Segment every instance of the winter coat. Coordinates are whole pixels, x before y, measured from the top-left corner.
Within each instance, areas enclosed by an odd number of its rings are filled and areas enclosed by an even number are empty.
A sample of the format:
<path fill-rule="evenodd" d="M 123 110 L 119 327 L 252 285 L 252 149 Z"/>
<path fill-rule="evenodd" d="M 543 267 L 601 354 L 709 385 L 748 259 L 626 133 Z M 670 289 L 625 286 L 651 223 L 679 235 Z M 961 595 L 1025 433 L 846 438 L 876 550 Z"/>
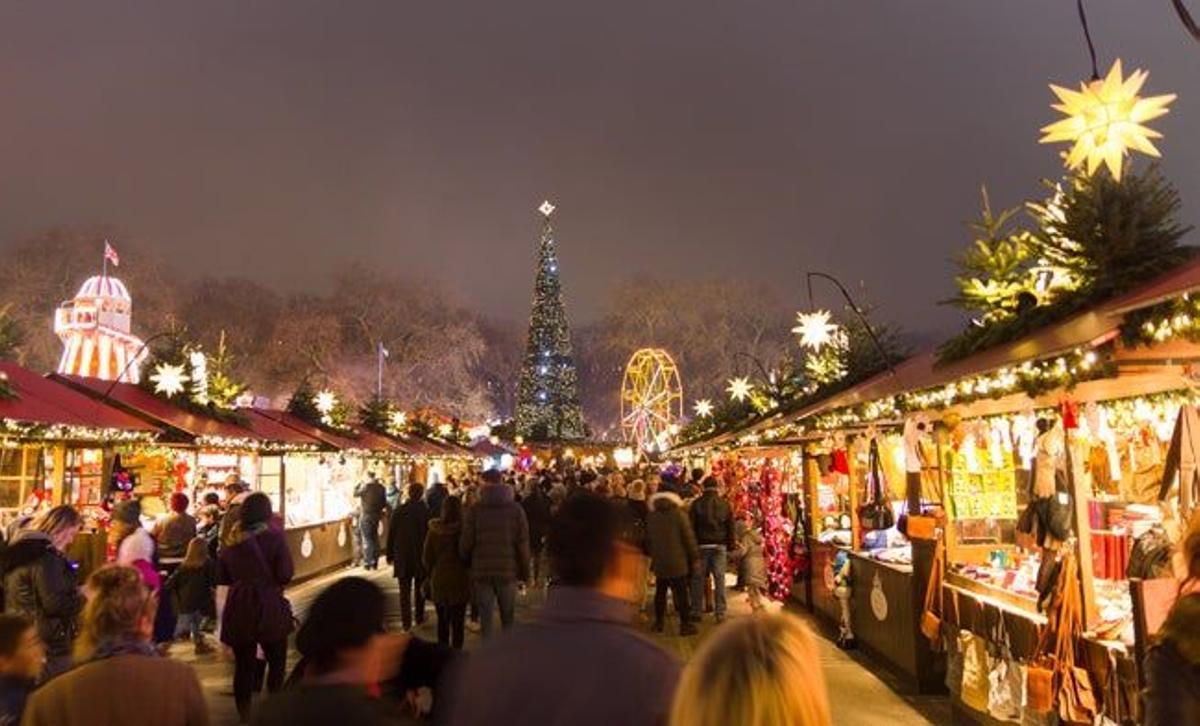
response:
<path fill-rule="evenodd" d="M 621 527 L 623 539 L 644 552 L 648 551 L 646 528 L 648 509 L 646 501 L 642 500 L 625 499 L 620 501 L 618 505 L 621 518 Z"/>
<path fill-rule="evenodd" d="M 214 561 L 210 560 L 199 567 L 193 568 L 180 566 L 163 582 L 163 590 L 171 596 L 177 613 L 207 613 L 212 611 L 216 578 L 216 567 Z"/>
<path fill-rule="evenodd" d="M 466 565 L 459 552 L 459 541 L 462 527 L 462 523 L 443 524 L 441 519 L 434 519 L 429 522 L 428 532 L 425 539 L 422 559 L 425 570 L 428 574 L 432 598 L 435 604 L 441 606 L 466 604 L 469 599 L 469 577 Z"/>
<path fill-rule="evenodd" d="M 379 521 L 387 507 L 386 491 L 383 485 L 377 481 L 371 480 L 359 485 L 354 495 L 361 500 L 362 514 L 364 519 Z"/>
<path fill-rule="evenodd" d="M 1150 726 L 1163 726 L 1200 723 L 1200 593 L 1193 593 L 1182 597 L 1176 602 L 1158 634 L 1156 642 L 1148 652 L 1145 662 L 1147 679 L 1145 725 Z"/>
<path fill-rule="evenodd" d="M 486 484 L 478 488 L 478 502 L 465 511 L 460 544 L 460 553 L 476 579 L 529 580 L 531 558 L 528 525 L 524 510 L 515 502 L 512 488 L 504 484 Z"/>
<path fill-rule="evenodd" d="M 207 705 L 195 671 L 190 664 L 155 655 L 122 654 L 84 663 L 48 682 L 30 696 L 23 723 L 27 726 L 125 726 L 129 724 L 169 724 L 173 726 L 206 726 L 209 722 Z"/>
<path fill-rule="evenodd" d="M 513 724 L 548 726 L 653 726 L 666 724 L 681 665 L 674 658 L 635 631 L 630 624 L 633 614 L 630 604 L 583 587 L 552 587 L 536 622 L 515 628 L 503 637 L 488 641 L 461 663 L 455 691 L 466 697 L 448 699 L 446 723 L 452 726 L 494 726 Z"/>
<path fill-rule="evenodd" d="M 48 655 L 52 657 L 69 654 L 78 629 L 78 619 L 84 605 L 84 599 L 79 590 L 75 569 L 63 554 L 54 548 L 48 535 L 28 530 L 19 533 L 5 552 L 1 569 L 3 573 L 4 608 L 6 612 L 25 614 L 35 621 L 40 638 L 45 643 Z"/>
<path fill-rule="evenodd" d="M 395 726 L 399 723 L 394 716 L 393 710 L 385 700 L 371 697 L 365 688 L 350 684 L 338 683 L 302 684 L 273 694 L 255 710 L 251 722 L 252 726 L 326 726 L 330 724 L 345 724 L 349 726 Z"/>
<path fill-rule="evenodd" d="M 394 511 L 391 517 L 388 531 L 386 553 L 393 567 L 395 578 L 415 577 L 419 580 L 423 578 L 426 571 L 422 565 L 422 549 L 425 542 L 430 513 L 424 501 L 418 499 L 407 501 Z"/>
<path fill-rule="evenodd" d="M 159 558 L 183 558 L 186 554 L 187 545 L 197 536 L 197 526 L 195 518 L 185 513 L 178 513 L 174 512 L 155 527 L 155 533 L 158 549 Z"/>
<path fill-rule="evenodd" d="M 740 539 L 740 552 L 743 581 L 745 585 L 763 588 L 767 587 L 767 569 L 763 549 L 763 541 L 761 533 L 756 527 L 743 525 L 744 530 Z"/>
<path fill-rule="evenodd" d="M 658 492 L 650 498 L 646 529 L 652 569 L 659 578 L 671 579 L 691 574 L 693 563 L 699 559 L 699 551 L 692 527 L 682 507 L 682 501 L 678 495 L 671 492 Z"/>
<path fill-rule="evenodd" d="M 700 546 L 719 545 L 732 549 L 736 546 L 732 510 L 728 502 L 721 496 L 715 488 L 707 488 L 699 498 L 692 502 L 690 509 L 690 516 L 697 542 Z"/>
<path fill-rule="evenodd" d="M 293 579 L 294 565 L 282 531 L 275 526 L 257 527 L 240 542 L 223 550 L 218 565 L 218 584 L 230 586 L 222 615 L 221 642 L 231 646 L 276 642 L 286 639 L 293 627 L 291 608 L 283 593 L 283 588 Z"/>
<path fill-rule="evenodd" d="M 520 502 L 525 513 L 528 523 L 530 540 L 535 546 L 539 546 L 548 533 L 552 516 L 550 499 L 540 488 L 535 487 L 531 493 Z"/>
<path fill-rule="evenodd" d="M 0 675 L 0 726 L 15 726 L 20 723 L 29 696 L 32 692 L 36 684 L 35 680 L 9 675 Z"/>
<path fill-rule="evenodd" d="M 424 498 L 425 503 L 429 510 L 431 517 L 440 517 L 443 503 L 448 496 L 448 491 L 445 485 L 440 482 L 436 482 L 427 489 Z"/>

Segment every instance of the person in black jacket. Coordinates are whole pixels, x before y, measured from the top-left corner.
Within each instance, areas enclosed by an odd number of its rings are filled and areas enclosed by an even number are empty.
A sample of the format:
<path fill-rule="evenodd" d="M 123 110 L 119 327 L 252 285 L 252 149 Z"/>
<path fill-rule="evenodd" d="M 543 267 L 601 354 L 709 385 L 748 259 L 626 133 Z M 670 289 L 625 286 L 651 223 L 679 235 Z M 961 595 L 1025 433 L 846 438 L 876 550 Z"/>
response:
<path fill-rule="evenodd" d="M 732 510 L 728 502 L 720 495 L 716 478 L 709 475 L 703 482 L 703 494 L 691 504 L 690 516 L 701 556 L 699 570 L 693 574 L 691 605 L 695 621 L 699 621 L 703 602 L 705 579 L 711 575 L 714 581 L 715 616 L 718 623 L 724 620 L 726 609 L 725 577 L 727 566 L 728 552 L 736 547 L 735 529 Z"/>
<path fill-rule="evenodd" d="M 423 565 L 423 550 L 431 513 L 422 498 L 423 485 L 414 482 L 407 487 L 407 499 L 393 513 L 390 520 L 387 544 L 387 559 L 393 566 L 394 574 L 399 582 L 402 627 L 407 631 L 411 629 L 414 622 L 419 625 L 425 622 L 425 605 L 424 582 L 426 574 Z M 413 609 L 415 595 L 415 618 Z"/>
<path fill-rule="evenodd" d="M 367 481 L 357 487 L 354 494 L 360 500 L 361 514 L 359 526 L 363 543 L 363 557 L 365 569 L 372 570 L 377 569 L 379 557 L 379 541 L 378 528 L 387 508 L 386 489 L 378 480 L 374 472 L 369 472 Z"/>
<path fill-rule="evenodd" d="M 525 496 L 521 499 L 520 504 L 525 512 L 529 530 L 529 540 L 532 559 L 533 583 L 535 587 L 539 584 L 541 577 L 541 563 L 545 539 L 550 527 L 552 515 L 550 498 L 543 489 L 531 480 L 527 484 Z"/>
<path fill-rule="evenodd" d="M 5 612 L 27 615 L 33 619 L 47 651 L 46 677 L 60 673 L 70 667 L 72 645 L 78 630 L 78 619 L 85 602 L 78 587 L 75 569 L 63 554 L 78 533 L 82 523 L 79 513 L 72 507 L 64 505 L 53 508 L 36 519 L 30 529 L 19 532 L 3 556 L 0 566 L 3 583 Z"/>
<path fill-rule="evenodd" d="M 203 538 L 196 537 L 188 544 L 185 557 L 181 563 L 163 584 L 163 591 L 173 598 L 173 605 L 178 615 L 177 624 L 174 635 L 176 639 L 186 635 L 193 640 L 196 655 L 201 655 L 212 651 L 205 639 L 200 626 L 205 615 L 215 610 L 214 597 L 216 574 L 215 562 L 209 557 L 207 544 Z"/>

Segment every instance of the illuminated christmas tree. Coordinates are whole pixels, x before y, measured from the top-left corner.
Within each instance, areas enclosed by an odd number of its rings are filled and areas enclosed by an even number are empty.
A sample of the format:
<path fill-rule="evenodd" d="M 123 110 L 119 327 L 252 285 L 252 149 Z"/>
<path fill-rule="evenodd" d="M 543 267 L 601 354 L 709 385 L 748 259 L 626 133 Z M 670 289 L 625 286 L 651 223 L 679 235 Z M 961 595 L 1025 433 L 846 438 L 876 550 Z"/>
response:
<path fill-rule="evenodd" d="M 553 229 L 549 219 L 555 208 L 547 201 L 538 209 L 544 216 L 533 302 L 526 351 L 519 383 L 515 421 L 517 433 L 532 440 L 564 440 L 585 438 L 586 433 L 577 391 L 577 375 L 571 351 L 570 331 L 562 299 Z"/>

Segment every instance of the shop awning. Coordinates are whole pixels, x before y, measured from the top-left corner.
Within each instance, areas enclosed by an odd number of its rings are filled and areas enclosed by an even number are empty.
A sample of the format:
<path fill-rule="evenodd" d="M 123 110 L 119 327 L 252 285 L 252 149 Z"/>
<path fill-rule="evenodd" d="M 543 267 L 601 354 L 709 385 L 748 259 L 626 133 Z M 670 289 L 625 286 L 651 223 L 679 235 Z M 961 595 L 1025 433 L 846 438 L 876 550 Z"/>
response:
<path fill-rule="evenodd" d="M 317 451 L 317 450 L 334 448 L 318 438 L 306 434 L 254 409 L 239 409 L 245 417 L 245 425 L 258 436 L 269 443 L 268 448 Z"/>
<path fill-rule="evenodd" d="M 134 384 L 119 382 L 115 383 L 98 379 L 54 374 L 51 379 L 63 382 L 88 395 L 106 400 L 134 415 L 175 432 L 175 438 L 199 445 L 216 447 L 233 446 L 252 449 L 264 444 L 264 439 L 249 428 L 192 412 L 162 399 Z"/>
<path fill-rule="evenodd" d="M 366 431 L 356 431 L 344 434 L 336 433 L 318 427 L 287 411 L 270 409 L 246 409 L 247 413 L 268 421 L 291 429 L 307 437 L 317 440 L 334 449 L 344 451 L 369 451 L 382 454 L 405 453 L 388 439 Z"/>
<path fill-rule="evenodd" d="M 32 428 L 31 434 L 53 439 L 82 441 L 150 440 L 160 433 L 160 429 L 150 423 L 81 393 L 64 384 L 40 375 L 11 362 L 0 362 L 0 370 L 7 378 L 9 384 L 16 394 L 16 399 L 0 399 L 0 433 L 7 431 L 20 437 L 24 429 Z"/>

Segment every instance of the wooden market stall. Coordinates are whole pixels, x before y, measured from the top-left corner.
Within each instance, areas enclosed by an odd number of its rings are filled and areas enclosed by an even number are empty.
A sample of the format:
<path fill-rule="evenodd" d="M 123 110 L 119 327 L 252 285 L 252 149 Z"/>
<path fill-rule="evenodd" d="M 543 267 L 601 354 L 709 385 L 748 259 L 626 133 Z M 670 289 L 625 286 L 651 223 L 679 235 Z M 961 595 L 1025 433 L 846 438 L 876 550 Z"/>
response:
<path fill-rule="evenodd" d="M 103 491 L 107 467 L 118 448 L 131 445 L 149 445 L 163 432 L 159 427 L 110 405 L 95 400 L 65 385 L 8 362 L 0 362 L 0 372 L 7 395 L 0 395 L 0 517 L 5 528 L 18 516 L 42 507 L 71 501 L 75 493 Z M 85 511 L 85 528 L 72 547 L 71 554 L 85 574 L 103 560 L 105 550 L 101 519 Z"/>

